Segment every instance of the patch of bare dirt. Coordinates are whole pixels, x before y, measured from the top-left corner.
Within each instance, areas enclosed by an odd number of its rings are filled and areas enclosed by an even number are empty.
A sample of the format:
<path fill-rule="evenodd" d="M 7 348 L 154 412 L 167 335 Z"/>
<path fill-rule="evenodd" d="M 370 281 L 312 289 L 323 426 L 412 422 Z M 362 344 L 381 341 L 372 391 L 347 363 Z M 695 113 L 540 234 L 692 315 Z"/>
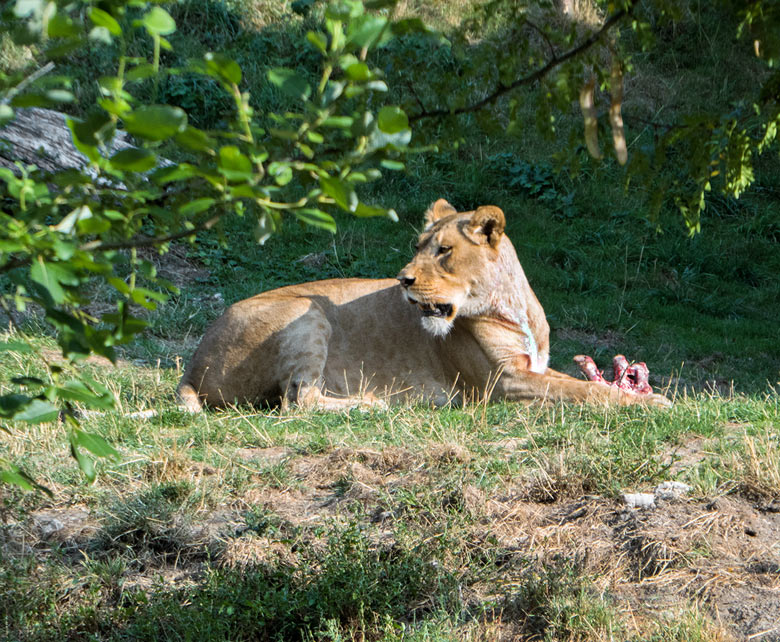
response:
<path fill-rule="evenodd" d="M 138 256 L 151 262 L 155 267 L 159 276 L 171 282 L 178 287 L 188 286 L 196 282 L 203 282 L 209 278 L 210 272 L 204 267 L 188 256 L 187 248 L 183 245 L 171 244 L 168 252 L 161 254 L 154 248 L 137 248 Z"/>
<path fill-rule="evenodd" d="M 670 477 L 675 477 L 678 472 L 687 468 L 694 467 L 706 459 L 715 454 L 708 450 L 710 442 L 704 438 L 697 436 L 692 436 L 683 443 L 673 449 L 664 465 L 668 466 L 668 473 Z"/>
<path fill-rule="evenodd" d="M 564 340 L 570 340 L 596 349 L 615 350 L 620 351 L 620 346 L 624 344 L 625 340 L 625 336 L 621 333 L 611 330 L 606 330 L 600 333 L 590 332 L 583 330 L 571 328 L 561 328 L 556 331 L 556 338 Z"/>
<path fill-rule="evenodd" d="M 362 520 L 365 533 L 379 546 L 391 547 L 403 520 L 412 518 L 431 524 L 432 536 L 449 515 L 462 515 L 463 539 L 477 557 L 482 551 L 499 552 L 502 558 L 553 563 L 562 559 L 573 559 L 638 620 L 658 621 L 673 615 L 681 604 L 698 603 L 714 622 L 736 638 L 780 642 L 780 504 L 773 499 L 756 503 L 735 495 L 708 499 L 656 493 L 654 503 L 642 509 L 631 508 L 624 500 L 569 492 L 552 497 L 533 497 L 526 479 L 488 490 L 467 482 L 441 486 L 440 470 L 468 463 L 473 455 L 461 445 L 445 444 L 418 453 L 404 448 L 338 448 L 324 454 L 300 454 L 287 447 L 241 449 L 236 456 L 260 472 L 230 506 L 202 510 L 174 525 L 177 554 L 157 555 L 147 574 L 134 572 L 128 582 L 138 587 L 152 586 L 150 575 L 166 577 L 174 586 L 196 580 L 198 569 L 207 559 L 233 570 L 262 565 L 295 567 L 301 536 L 316 547 L 319 527 Z M 25 520 L 3 526 L 6 553 L 43 555 L 62 544 L 70 548 L 89 547 L 102 527 L 86 507 L 53 507 L 31 513 Z M 157 481 L 186 478 L 196 480 L 211 472 L 176 459 L 149 465 L 147 478 Z M 693 465 L 707 454 L 707 441 L 695 436 L 676 449 L 673 466 Z M 502 588 L 491 583 L 466 587 L 469 594 L 480 600 L 496 599 Z M 285 466 L 285 475 L 266 481 L 264 466 Z"/>
<path fill-rule="evenodd" d="M 41 350 L 41 355 L 48 361 L 52 363 L 63 363 L 62 352 L 55 349 L 45 348 Z M 84 359 L 84 363 L 101 367 L 114 367 L 110 360 L 100 355 L 95 355 L 93 354 Z M 116 366 L 126 366 L 130 363 L 121 359 L 117 359 Z"/>
<path fill-rule="evenodd" d="M 0 531 L 0 550 L 10 554 L 29 554 L 36 550 L 49 551 L 53 547 L 77 548 L 83 546 L 96 534 L 100 527 L 100 523 L 85 506 L 70 506 L 68 507 L 55 507 L 33 511 L 23 520 L 9 520 Z"/>
<path fill-rule="evenodd" d="M 241 448 L 235 451 L 235 455 L 241 460 L 270 465 L 282 462 L 292 456 L 294 452 L 291 448 L 283 447 L 271 447 L 269 448 Z"/>

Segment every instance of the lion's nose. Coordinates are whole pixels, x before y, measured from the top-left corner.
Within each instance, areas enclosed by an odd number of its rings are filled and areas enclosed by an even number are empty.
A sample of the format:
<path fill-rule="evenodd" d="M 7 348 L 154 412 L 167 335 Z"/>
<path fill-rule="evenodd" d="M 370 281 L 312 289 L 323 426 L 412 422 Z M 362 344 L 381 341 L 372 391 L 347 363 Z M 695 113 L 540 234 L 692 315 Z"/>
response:
<path fill-rule="evenodd" d="M 400 274 L 397 278 L 400 282 L 403 287 L 407 288 L 414 284 L 415 280 L 415 277 L 408 276 L 404 274 Z"/>

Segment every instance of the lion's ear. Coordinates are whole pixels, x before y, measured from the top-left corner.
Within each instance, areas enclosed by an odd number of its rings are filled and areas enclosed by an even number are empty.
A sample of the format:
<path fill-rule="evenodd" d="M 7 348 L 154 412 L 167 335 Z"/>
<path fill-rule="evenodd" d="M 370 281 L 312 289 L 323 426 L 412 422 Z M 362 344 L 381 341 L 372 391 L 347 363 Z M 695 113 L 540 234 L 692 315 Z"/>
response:
<path fill-rule="evenodd" d="M 505 216 L 501 209 L 495 206 L 489 205 L 479 207 L 473 214 L 467 226 L 468 233 L 478 242 L 486 242 L 495 248 L 498 244 L 503 234 L 505 226 Z"/>
<path fill-rule="evenodd" d="M 444 199 L 437 199 L 428 209 L 425 214 L 424 219 L 425 227 L 427 228 L 440 219 L 446 216 L 457 213 L 457 210 L 448 202 Z"/>

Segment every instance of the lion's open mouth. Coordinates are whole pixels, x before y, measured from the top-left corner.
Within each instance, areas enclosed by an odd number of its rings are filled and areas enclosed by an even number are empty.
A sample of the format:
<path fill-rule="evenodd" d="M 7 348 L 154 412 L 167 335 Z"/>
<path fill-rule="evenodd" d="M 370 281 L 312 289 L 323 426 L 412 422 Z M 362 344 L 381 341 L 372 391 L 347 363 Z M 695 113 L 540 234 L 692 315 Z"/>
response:
<path fill-rule="evenodd" d="M 405 294 L 406 299 L 410 304 L 415 305 L 421 310 L 423 316 L 451 320 L 454 316 L 455 309 L 452 303 L 435 303 L 425 302 L 418 300 L 407 291 Z"/>
<path fill-rule="evenodd" d="M 444 303 L 434 304 L 426 304 L 419 302 L 417 304 L 422 312 L 423 316 L 429 317 L 446 318 L 451 318 L 453 311 L 453 305 Z"/>

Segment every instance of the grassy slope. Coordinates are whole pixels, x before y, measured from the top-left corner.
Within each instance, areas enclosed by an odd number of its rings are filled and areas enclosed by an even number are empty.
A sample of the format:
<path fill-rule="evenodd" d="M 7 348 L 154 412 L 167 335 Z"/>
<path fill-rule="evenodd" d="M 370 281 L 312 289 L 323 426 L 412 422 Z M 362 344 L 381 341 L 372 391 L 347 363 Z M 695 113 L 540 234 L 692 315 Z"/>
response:
<path fill-rule="evenodd" d="M 87 366 L 116 391 L 124 411 L 155 406 L 164 412 L 152 421 L 129 420 L 119 413 L 87 419 L 88 426 L 109 438 L 123 454 L 122 462 L 102 463 L 98 484 L 87 486 L 77 476 L 57 426 L 16 431 L 0 448 L 57 492 L 54 499 L 0 488 L 0 636 L 12 639 L 153 639 L 165 626 L 167 639 L 362 639 L 495 639 L 499 638 L 725 640 L 734 625 L 742 635 L 759 633 L 766 623 L 732 600 L 741 591 L 768 613 L 776 612 L 770 589 L 778 584 L 775 509 L 780 492 L 776 383 L 780 367 L 775 315 L 780 298 L 776 162 L 760 166 L 758 188 L 739 202 L 711 201 L 702 235 L 689 240 L 669 213 L 663 235 L 643 219 L 641 195 L 623 189 L 623 176 L 609 163 L 574 176 L 548 174 L 549 143 L 530 136 L 522 142 L 486 137 L 475 132 L 458 151 L 412 161 L 408 174 L 391 176 L 372 195 L 399 210 L 401 222 L 343 220 L 336 238 L 291 226 L 260 249 L 241 233 L 241 220 L 228 223 L 226 248 L 206 237 L 193 247 L 186 262 L 162 264 L 182 277 L 182 294 L 154 315 L 152 332 L 129 351 L 121 367 Z M 510 235 L 553 327 L 553 367 L 570 370 L 570 355 L 586 351 L 603 363 L 618 351 L 648 362 L 656 385 L 669 385 L 681 395 L 671 413 L 495 404 L 440 411 L 407 408 L 368 414 L 262 414 L 239 411 L 190 417 L 173 407 L 178 357 L 187 355 L 208 323 L 228 303 L 277 285 L 328 276 L 391 276 L 408 260 L 423 208 L 442 195 L 461 208 L 492 202 L 506 210 Z M 209 33 L 211 48 L 229 47 L 242 62 L 249 87 L 262 104 L 262 65 L 294 64 L 305 56 L 292 38 L 297 22 L 273 23 L 279 12 L 248 12 L 245 25 L 219 5 L 181 4 L 183 53 L 196 54 L 195 39 Z M 686 38 L 670 38 L 662 53 L 639 61 L 635 109 L 654 113 L 654 87 L 690 87 L 671 96 L 672 108 L 685 109 L 696 100 L 717 100 L 744 80 L 722 66 L 714 83 L 712 62 L 735 58 L 734 50 L 715 51 L 694 24 L 684 24 Z M 640 515 L 622 509 L 621 492 L 647 491 L 670 478 L 693 485 L 689 498 Z M 1 368 L 9 376 L 41 367 L 27 355 L 2 354 Z M 208 124 L 220 106 L 209 98 L 200 117 Z M 454 15 L 433 5 L 432 17 L 447 25 Z M 185 85 L 164 89 L 185 99 L 195 90 Z M 201 18 L 187 30 L 189 11 Z"/>

